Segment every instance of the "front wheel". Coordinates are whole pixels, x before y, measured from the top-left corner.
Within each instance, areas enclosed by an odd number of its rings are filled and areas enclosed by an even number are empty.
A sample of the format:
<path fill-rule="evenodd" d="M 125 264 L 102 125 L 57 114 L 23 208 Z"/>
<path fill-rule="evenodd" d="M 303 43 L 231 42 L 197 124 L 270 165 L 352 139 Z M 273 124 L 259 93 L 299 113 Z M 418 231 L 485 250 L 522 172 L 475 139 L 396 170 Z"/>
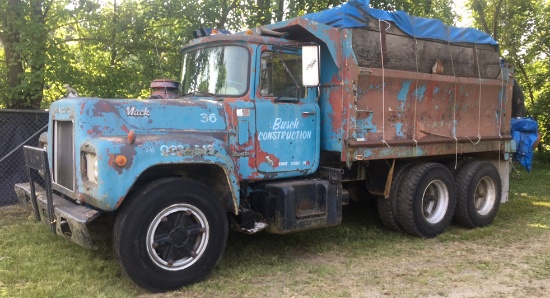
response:
<path fill-rule="evenodd" d="M 127 205 L 123 207 L 116 219 L 113 235 L 113 245 L 115 254 L 124 273 L 139 286 L 154 292 L 169 291 L 202 280 L 207 277 L 218 263 L 225 248 L 228 231 L 226 215 L 221 205 L 205 186 L 195 181 L 177 178 L 169 178 L 153 182 L 135 194 Z"/>

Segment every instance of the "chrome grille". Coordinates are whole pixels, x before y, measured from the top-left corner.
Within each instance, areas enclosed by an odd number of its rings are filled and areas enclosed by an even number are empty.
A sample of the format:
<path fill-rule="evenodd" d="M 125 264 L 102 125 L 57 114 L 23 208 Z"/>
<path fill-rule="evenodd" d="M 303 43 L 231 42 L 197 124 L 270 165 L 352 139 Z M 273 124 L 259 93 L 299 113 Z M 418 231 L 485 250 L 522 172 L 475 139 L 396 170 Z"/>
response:
<path fill-rule="evenodd" d="M 53 148 L 53 178 L 55 183 L 74 192 L 75 171 L 74 154 L 74 138 L 73 123 L 69 121 L 54 121 L 53 141 L 54 139 Z"/>

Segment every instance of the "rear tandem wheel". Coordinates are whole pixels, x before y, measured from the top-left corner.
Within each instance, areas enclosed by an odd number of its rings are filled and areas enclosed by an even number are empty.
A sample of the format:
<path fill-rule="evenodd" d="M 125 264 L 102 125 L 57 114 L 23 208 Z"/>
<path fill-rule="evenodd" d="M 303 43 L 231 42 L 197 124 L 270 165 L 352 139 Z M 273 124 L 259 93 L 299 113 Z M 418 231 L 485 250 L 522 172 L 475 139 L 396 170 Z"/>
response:
<path fill-rule="evenodd" d="M 423 163 L 414 166 L 408 170 L 401 183 L 396 199 L 396 218 L 399 225 L 404 231 L 411 235 L 429 238 L 434 237 L 447 229 L 452 219 L 455 208 L 455 188 L 453 176 L 449 170 L 443 165 L 436 163 Z"/>
<path fill-rule="evenodd" d="M 409 169 L 414 165 L 411 163 L 400 165 L 396 165 L 395 172 L 392 181 L 389 196 L 388 198 L 380 197 L 377 198 L 377 202 L 378 212 L 381 219 L 384 225 L 391 230 L 398 232 L 404 231 L 399 225 L 396 218 L 396 200 L 399 189 L 404 177 Z"/>
<path fill-rule="evenodd" d="M 500 175 L 494 165 L 486 161 L 472 161 L 463 166 L 460 170 L 456 178 L 457 200 L 457 204 L 454 219 L 460 225 L 471 228 L 487 226 L 492 222 L 498 210 L 501 198 L 501 184 Z"/>

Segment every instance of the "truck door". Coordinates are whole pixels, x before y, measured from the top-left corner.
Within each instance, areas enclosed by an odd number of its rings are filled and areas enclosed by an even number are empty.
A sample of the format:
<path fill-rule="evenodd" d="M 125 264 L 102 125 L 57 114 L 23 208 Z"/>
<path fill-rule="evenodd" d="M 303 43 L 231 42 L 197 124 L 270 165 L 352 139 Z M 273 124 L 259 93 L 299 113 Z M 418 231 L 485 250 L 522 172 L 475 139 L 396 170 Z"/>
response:
<path fill-rule="evenodd" d="M 319 134 L 319 108 L 316 98 L 315 90 L 302 87 L 302 70 L 301 48 L 283 48 L 271 46 L 263 46 L 258 48 L 260 59 L 257 70 L 256 109 L 256 133 L 255 156 L 256 166 L 259 172 L 268 173 L 282 173 L 278 177 L 301 175 L 314 172 L 318 166 L 320 145 Z"/>

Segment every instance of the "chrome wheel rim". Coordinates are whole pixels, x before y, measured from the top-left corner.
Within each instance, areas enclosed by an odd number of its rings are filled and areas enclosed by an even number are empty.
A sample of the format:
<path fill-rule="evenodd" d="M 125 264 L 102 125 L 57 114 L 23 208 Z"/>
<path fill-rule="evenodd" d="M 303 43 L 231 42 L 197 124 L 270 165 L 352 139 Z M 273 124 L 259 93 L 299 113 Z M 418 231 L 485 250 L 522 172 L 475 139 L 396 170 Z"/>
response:
<path fill-rule="evenodd" d="M 147 251 L 150 258 L 156 265 L 166 270 L 173 271 L 181 270 L 187 268 L 195 263 L 204 253 L 208 245 L 209 233 L 209 229 L 208 222 L 204 214 L 197 208 L 188 204 L 175 204 L 164 209 L 153 219 L 147 231 L 146 240 Z"/>
<path fill-rule="evenodd" d="M 425 220 L 432 224 L 435 224 L 441 221 L 446 215 L 449 204 L 449 192 L 447 186 L 443 181 L 439 180 L 434 180 L 425 188 L 422 199 L 422 214 Z"/>
<path fill-rule="evenodd" d="M 490 177 L 486 176 L 479 181 L 476 187 L 474 194 L 474 205 L 478 214 L 482 215 L 486 215 L 492 210 L 494 205 L 496 202 L 496 187 L 494 181 Z"/>

